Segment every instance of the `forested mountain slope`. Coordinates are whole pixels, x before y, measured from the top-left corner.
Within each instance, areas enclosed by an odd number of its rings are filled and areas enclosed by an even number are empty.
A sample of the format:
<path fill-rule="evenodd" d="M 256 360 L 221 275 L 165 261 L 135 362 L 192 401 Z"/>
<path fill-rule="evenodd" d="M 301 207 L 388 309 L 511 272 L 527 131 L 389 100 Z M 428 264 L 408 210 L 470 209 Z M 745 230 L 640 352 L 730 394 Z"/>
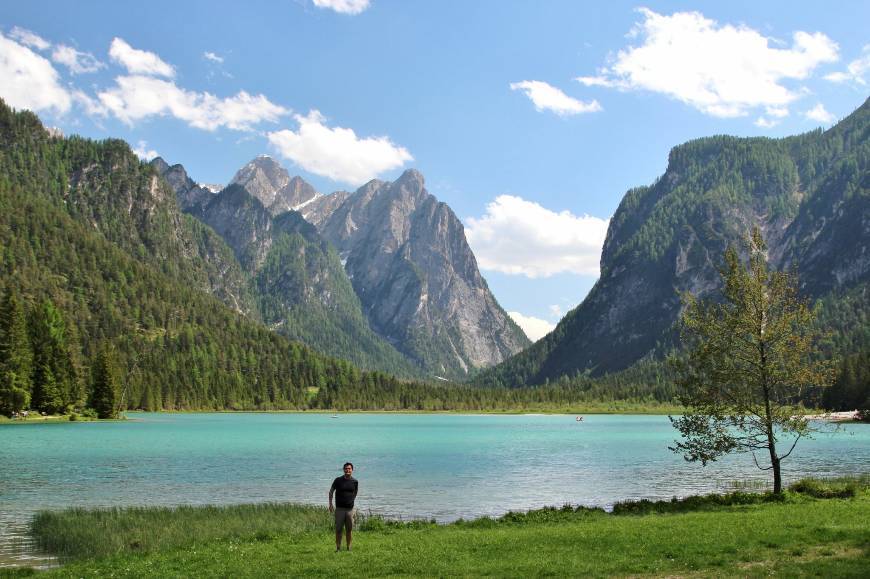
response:
<path fill-rule="evenodd" d="M 174 187 L 181 207 L 214 229 L 233 250 L 250 280 L 264 320 L 277 330 L 329 354 L 345 358 L 365 368 L 378 369 L 405 376 L 466 378 L 470 373 L 495 364 L 529 344 L 528 339 L 498 304 L 479 272 L 473 253 L 467 245 L 462 225 L 447 205 L 439 202 L 424 188 L 423 175 L 410 169 L 394 182 L 372 181 L 353 193 L 319 194 L 299 177 L 293 177 L 271 157 L 259 156 L 238 170 L 230 185 L 215 196 L 196 185 L 179 164 L 171 167 L 159 158 L 151 162 Z M 292 216 L 300 214 L 316 228 Z"/>
<path fill-rule="evenodd" d="M 292 339 L 299 340 L 320 352 L 347 360 L 364 369 L 384 371 L 405 377 L 423 376 L 424 369 L 407 359 L 383 338 L 371 330 L 336 252 L 299 213 L 290 210 L 274 215 L 275 200 L 287 200 L 286 193 L 299 187 L 297 179 L 282 179 L 270 170 L 271 180 L 261 175 L 265 157 L 255 160 L 257 178 L 247 184 L 272 203 L 270 209 L 244 186 L 234 182 L 215 195 L 205 191 L 191 180 L 181 165 L 170 166 L 161 158 L 150 162 L 175 189 L 179 204 L 200 222 L 213 230 L 231 249 L 240 264 L 256 305 L 257 315 L 272 329 Z M 269 186 L 279 187 L 283 195 L 270 194 Z"/>
<path fill-rule="evenodd" d="M 173 192 L 148 164 L 142 164 L 123 141 L 95 142 L 75 137 L 67 139 L 50 137 L 32 112 L 14 112 L 0 101 L 0 293 L 14 293 L 30 314 L 48 304 L 61 315 L 54 328 L 64 328 L 64 343 L 72 353 L 75 385 L 65 399 L 72 407 L 83 403 L 89 379 L 89 364 L 101 344 L 110 343 L 123 370 L 123 405 L 135 408 L 299 408 L 319 402 L 310 399 L 313 392 L 327 393 L 364 383 L 375 389 L 395 388 L 398 381 L 383 374 L 364 374 L 346 362 L 326 357 L 273 332 L 255 320 L 256 307 L 236 258 L 222 240 L 209 228 L 179 211 Z"/>
<path fill-rule="evenodd" d="M 870 309 L 870 178 L 867 173 L 870 150 L 870 104 L 866 103 L 833 128 L 784 139 L 717 137 L 698 139 L 672 149 L 666 171 L 653 185 L 628 190 L 611 221 L 601 257 L 601 277 L 583 302 L 562 320 L 553 332 L 525 351 L 478 376 L 477 385 L 510 387 L 539 384 L 581 374 L 600 375 L 628 368 L 639 361 L 660 356 L 676 346 L 675 324 L 680 311 L 679 293 L 688 291 L 701 296 L 712 296 L 719 288 L 718 266 L 729 243 L 739 247 L 752 226 L 759 225 L 768 244 L 771 266 L 797 270 L 803 295 L 820 304 L 820 324 L 834 331 L 824 346 L 835 356 L 870 348 L 867 313 Z"/>

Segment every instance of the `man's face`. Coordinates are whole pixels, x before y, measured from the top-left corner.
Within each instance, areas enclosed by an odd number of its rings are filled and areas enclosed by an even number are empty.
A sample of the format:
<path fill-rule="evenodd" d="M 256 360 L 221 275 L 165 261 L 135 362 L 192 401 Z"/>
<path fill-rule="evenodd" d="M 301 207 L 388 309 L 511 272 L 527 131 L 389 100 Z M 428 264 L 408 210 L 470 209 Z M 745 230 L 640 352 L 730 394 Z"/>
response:
<path fill-rule="evenodd" d="M 343 468 L 344 474 L 346 477 L 350 477 L 352 475 L 353 471 L 353 467 L 350 465 L 345 465 Z"/>

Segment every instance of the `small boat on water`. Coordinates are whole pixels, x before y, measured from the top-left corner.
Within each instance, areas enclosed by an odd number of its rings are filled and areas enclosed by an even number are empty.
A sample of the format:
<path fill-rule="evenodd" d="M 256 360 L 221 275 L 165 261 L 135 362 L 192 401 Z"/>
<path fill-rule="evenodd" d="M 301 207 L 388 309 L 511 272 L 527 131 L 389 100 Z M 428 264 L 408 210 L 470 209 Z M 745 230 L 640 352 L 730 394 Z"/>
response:
<path fill-rule="evenodd" d="M 337 414 L 333 414 L 329 417 L 332 418 L 338 418 L 338 415 Z"/>
<path fill-rule="evenodd" d="M 583 417 L 581 416 L 576 416 L 575 420 L 578 422 L 582 422 L 583 421 Z"/>

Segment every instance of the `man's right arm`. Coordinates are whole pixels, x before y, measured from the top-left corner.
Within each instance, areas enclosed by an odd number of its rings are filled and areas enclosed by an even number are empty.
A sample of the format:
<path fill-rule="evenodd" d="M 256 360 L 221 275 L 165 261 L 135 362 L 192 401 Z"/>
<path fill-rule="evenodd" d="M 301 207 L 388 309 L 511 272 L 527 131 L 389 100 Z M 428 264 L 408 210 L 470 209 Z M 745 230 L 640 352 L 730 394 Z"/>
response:
<path fill-rule="evenodd" d="M 332 485 L 330 488 L 328 495 L 328 507 L 330 512 L 334 511 L 333 499 L 333 495 L 335 490 L 335 481 L 333 481 Z"/>

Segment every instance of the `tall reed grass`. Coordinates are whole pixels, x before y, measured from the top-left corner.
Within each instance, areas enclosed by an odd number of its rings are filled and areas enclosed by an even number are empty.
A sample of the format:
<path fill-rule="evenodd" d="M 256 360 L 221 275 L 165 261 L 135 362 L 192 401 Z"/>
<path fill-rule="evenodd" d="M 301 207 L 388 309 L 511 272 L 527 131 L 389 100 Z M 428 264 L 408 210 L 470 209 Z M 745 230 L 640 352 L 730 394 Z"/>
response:
<path fill-rule="evenodd" d="M 218 539 L 251 538 L 258 540 L 271 540 L 277 536 L 316 532 L 327 532 L 333 528 L 333 518 L 325 507 L 295 504 L 262 503 L 221 506 L 136 507 L 95 509 L 74 508 L 58 511 L 43 511 L 36 514 L 30 527 L 37 547 L 65 559 L 95 558 L 126 552 L 150 552 L 208 542 Z M 357 517 L 357 528 L 363 529 L 370 525 L 371 514 L 359 513 Z"/>
<path fill-rule="evenodd" d="M 63 559 L 95 559 L 118 554 L 147 553 L 207 544 L 216 540 L 238 539 L 257 542 L 270 542 L 313 533 L 332 534 L 333 518 L 325 507 L 295 504 L 262 503 L 222 506 L 143 507 L 94 509 L 75 508 L 59 511 L 40 511 L 32 521 L 31 530 L 36 546 Z M 714 511 L 734 506 L 763 505 L 773 503 L 804 503 L 809 500 L 853 497 L 870 489 L 870 475 L 829 479 L 804 479 L 792 485 L 784 495 L 738 491 L 727 493 L 654 501 L 644 500 L 615 503 L 612 513 L 605 513 L 603 509 L 568 505 L 521 512 L 510 512 L 496 519 L 485 517 L 469 521 L 459 520 L 448 527 L 473 528 L 535 527 L 550 523 L 587 523 L 636 515 Z M 389 520 L 371 513 L 359 512 L 357 516 L 355 529 L 361 531 L 422 530 L 445 527 L 426 520 Z"/>

